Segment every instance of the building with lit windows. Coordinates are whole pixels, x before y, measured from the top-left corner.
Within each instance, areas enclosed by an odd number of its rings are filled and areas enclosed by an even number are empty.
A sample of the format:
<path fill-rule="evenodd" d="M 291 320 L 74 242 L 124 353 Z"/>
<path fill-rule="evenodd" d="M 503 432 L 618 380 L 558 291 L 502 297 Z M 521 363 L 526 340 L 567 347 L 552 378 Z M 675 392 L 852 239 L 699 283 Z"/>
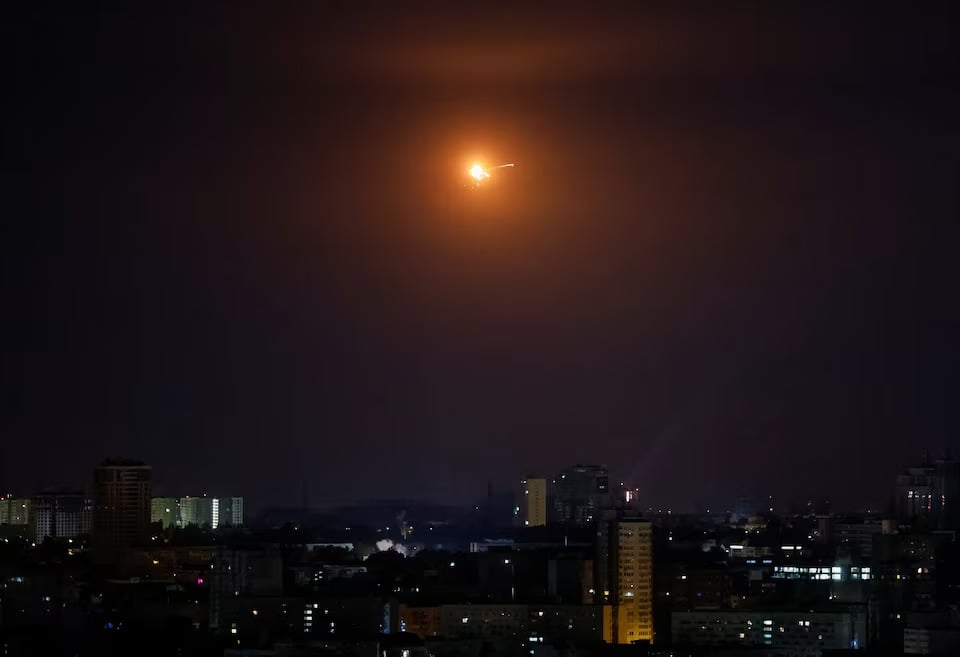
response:
<path fill-rule="evenodd" d="M 868 517 L 854 518 L 846 518 L 830 516 L 820 516 L 818 520 L 818 526 L 816 532 L 816 538 L 820 543 L 828 545 L 835 545 L 854 558 L 870 559 L 872 555 L 874 538 L 882 534 L 883 528 L 882 522 L 878 519 Z"/>
<path fill-rule="evenodd" d="M 894 508 L 897 519 L 903 523 L 909 523 L 918 518 L 926 518 L 930 529 L 960 529 L 960 461 L 948 457 L 931 461 L 925 456 L 920 466 L 908 468 L 906 473 L 898 475 L 896 479 Z"/>
<path fill-rule="evenodd" d="M 601 643 L 604 639 L 605 620 L 610 614 L 610 607 L 599 605 L 480 604 L 452 604 L 439 606 L 440 635 L 446 638 L 502 640 L 508 642 L 514 641 L 527 645 L 532 655 L 541 644 L 565 641 L 579 643 Z"/>
<path fill-rule="evenodd" d="M 597 525 L 597 542 L 595 588 L 596 601 L 612 605 L 612 623 L 609 640 L 614 643 L 627 644 L 637 641 L 653 642 L 653 587 L 652 524 L 646 520 L 614 517 L 601 520 Z"/>
<path fill-rule="evenodd" d="M 29 524 L 31 500 L 24 498 L 18 498 L 10 495 L 0 499 L 0 525 L 10 525 L 25 526 Z"/>
<path fill-rule="evenodd" d="M 215 498 L 217 506 L 216 513 L 216 526 L 213 528 L 224 527 L 242 527 L 244 524 L 244 508 L 243 497 L 236 496 L 232 497 L 225 497 Z"/>
<path fill-rule="evenodd" d="M 400 603 L 398 610 L 400 622 L 400 631 L 415 634 L 422 638 L 431 638 L 439 636 L 441 632 L 441 621 L 440 606 L 414 606 Z"/>
<path fill-rule="evenodd" d="M 386 635 L 395 633 L 399 630 L 398 605 L 395 599 L 372 596 L 349 596 L 351 597 L 315 598 L 308 598 L 303 605 L 303 635 L 318 639 L 324 638 L 333 639 L 344 636 L 348 637 Z"/>
<path fill-rule="evenodd" d="M 280 545 L 261 545 L 255 548 L 243 549 L 227 547 L 218 547 L 214 550 L 212 567 L 210 571 L 209 623 L 212 630 L 224 630 L 236 622 L 235 616 L 236 608 L 232 603 L 239 602 L 238 598 L 279 598 L 283 592 L 283 563 Z"/>
<path fill-rule="evenodd" d="M 729 647 L 749 648 L 780 657 L 820 657 L 825 649 L 839 650 L 862 649 L 866 634 L 866 612 L 864 608 L 853 608 L 835 611 L 784 610 L 749 610 L 675 611 L 672 615 L 672 644 L 678 648 Z"/>
<path fill-rule="evenodd" d="M 179 522 L 179 499 L 170 497 L 164 497 L 160 498 L 152 498 L 151 503 L 151 524 L 160 523 L 165 531 L 172 526 L 177 526 Z"/>
<path fill-rule="evenodd" d="M 840 582 L 849 581 L 868 581 L 872 578 L 871 567 L 867 566 L 862 567 L 848 564 L 827 566 L 793 565 L 777 565 L 773 567 L 772 579 L 797 579 Z"/>
<path fill-rule="evenodd" d="M 906 473 L 898 475 L 896 479 L 895 506 L 896 517 L 903 522 L 907 522 L 914 518 L 921 516 L 929 516 L 934 510 L 934 490 L 935 469 L 932 465 L 924 464 L 920 466 L 908 468 Z"/>
<path fill-rule="evenodd" d="M 30 523 L 34 541 L 39 543 L 48 538 L 61 539 L 70 539 L 91 533 L 93 522 L 93 502 L 85 497 L 81 492 L 48 492 L 33 497 L 31 501 L 31 514 Z"/>
<path fill-rule="evenodd" d="M 493 604 L 487 605 L 480 604 L 476 605 L 443 605 L 440 612 L 441 628 L 441 635 L 448 638 L 487 638 L 523 640 L 528 627 L 528 610 L 526 605 L 512 604 Z"/>
<path fill-rule="evenodd" d="M 608 471 L 605 465 L 586 465 L 578 464 L 564 469 L 555 481 L 554 503 L 557 519 L 564 524 L 585 527 L 598 519 L 603 511 L 611 506 Z"/>
<path fill-rule="evenodd" d="M 192 497 L 188 496 L 179 499 L 179 515 L 177 523 L 180 527 L 195 526 L 213 529 L 224 527 L 238 527 L 243 526 L 243 497 Z"/>
<path fill-rule="evenodd" d="M 214 512 L 213 498 L 209 498 L 204 496 L 198 497 L 187 496 L 179 499 L 179 518 L 178 525 L 182 527 L 193 526 L 204 527 L 208 528 L 212 526 L 214 518 Z"/>
<path fill-rule="evenodd" d="M 522 481 L 523 493 L 522 503 L 524 526 L 543 526 L 547 525 L 548 493 L 548 479 L 530 477 Z"/>

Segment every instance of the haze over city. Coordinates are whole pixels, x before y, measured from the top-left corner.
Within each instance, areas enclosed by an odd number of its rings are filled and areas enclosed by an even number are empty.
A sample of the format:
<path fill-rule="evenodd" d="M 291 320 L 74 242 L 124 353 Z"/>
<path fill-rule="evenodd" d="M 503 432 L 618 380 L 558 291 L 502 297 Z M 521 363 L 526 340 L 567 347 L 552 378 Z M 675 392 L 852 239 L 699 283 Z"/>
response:
<path fill-rule="evenodd" d="M 795 6 L 659 9 L 619 3 L 595 8 L 364 3 L 321 3 L 316 6 L 24 12 L 3 29 L 15 51 L 6 135 L 17 163 L 2 241 L 1 483 L 12 490 L 90 486 L 90 468 L 109 455 L 149 461 L 157 491 L 241 491 L 253 507 L 301 503 L 305 483 L 313 506 L 395 497 L 466 503 L 485 495 L 488 482 L 505 491 L 527 472 L 556 472 L 570 463 L 607 463 L 613 477 L 637 484 L 651 504 L 694 510 L 743 495 L 827 496 L 854 509 L 888 504 L 891 477 L 927 449 L 939 453 L 956 444 L 957 297 L 957 41 L 949 18 L 919 11 Z M 516 163 L 494 187 L 465 190 L 472 163 Z"/>

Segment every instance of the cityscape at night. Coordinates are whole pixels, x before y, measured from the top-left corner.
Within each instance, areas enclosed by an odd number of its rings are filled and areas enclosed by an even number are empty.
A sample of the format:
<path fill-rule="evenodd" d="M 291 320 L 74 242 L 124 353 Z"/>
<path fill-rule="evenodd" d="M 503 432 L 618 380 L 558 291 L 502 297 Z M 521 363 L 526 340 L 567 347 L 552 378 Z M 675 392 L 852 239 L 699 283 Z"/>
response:
<path fill-rule="evenodd" d="M 805 655 L 862 653 L 870 645 L 876 654 L 946 654 L 957 649 L 960 630 L 951 611 L 960 600 L 960 553 L 955 539 L 960 513 L 946 501 L 960 497 L 960 459 L 924 456 L 890 481 L 883 509 L 835 510 L 829 499 L 781 500 L 771 495 L 737 498 L 726 505 L 691 513 L 643 506 L 641 489 L 616 479 L 605 464 L 573 464 L 556 473 L 523 476 L 509 490 L 490 487 L 470 506 L 395 498 L 328 508 L 301 506 L 266 508 L 248 518 L 242 496 L 153 496 L 153 468 L 139 460 L 105 459 L 92 471 L 92 496 L 80 491 L 48 491 L 0 499 L 4 648 L 8 654 L 165 654 L 286 655 L 467 654 Z"/>
<path fill-rule="evenodd" d="M 325 0 L 311 3 L 193 3 L 181 6 L 19 6 L 4 17 L 5 143 L 11 158 L 0 248 L 0 657 L 309 657 L 842 657 L 960 656 L 960 158 L 960 25 L 946 7 L 878 3 L 405 2 Z"/>

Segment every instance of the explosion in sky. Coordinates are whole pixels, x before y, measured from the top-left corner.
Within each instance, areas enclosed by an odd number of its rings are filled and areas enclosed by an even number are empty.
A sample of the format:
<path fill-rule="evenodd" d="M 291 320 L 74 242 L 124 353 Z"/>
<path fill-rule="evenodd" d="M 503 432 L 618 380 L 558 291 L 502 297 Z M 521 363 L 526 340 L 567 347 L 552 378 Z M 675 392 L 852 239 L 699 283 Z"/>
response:
<path fill-rule="evenodd" d="M 478 187 L 485 181 L 489 180 L 491 177 L 491 171 L 495 171 L 499 169 L 516 167 L 514 163 L 508 163 L 488 168 L 486 168 L 477 162 L 470 167 L 468 173 L 472 180 L 473 187 Z"/>

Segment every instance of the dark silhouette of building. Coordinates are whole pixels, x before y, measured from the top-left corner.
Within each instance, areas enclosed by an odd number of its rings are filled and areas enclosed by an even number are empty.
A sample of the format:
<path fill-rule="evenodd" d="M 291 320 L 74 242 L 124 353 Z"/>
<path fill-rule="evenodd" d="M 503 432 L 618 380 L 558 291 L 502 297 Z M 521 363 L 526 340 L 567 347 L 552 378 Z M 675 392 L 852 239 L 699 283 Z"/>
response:
<path fill-rule="evenodd" d="M 95 553 L 99 559 L 108 560 L 145 541 L 149 532 L 152 490 L 151 483 L 151 467 L 141 462 L 129 460 L 107 460 L 94 469 L 95 500 L 93 536 Z"/>
<path fill-rule="evenodd" d="M 585 527 L 599 519 L 601 512 L 609 508 L 611 503 L 608 471 L 605 465 L 585 465 L 579 464 L 563 469 L 555 483 L 555 502 L 557 519 L 564 524 Z"/>

